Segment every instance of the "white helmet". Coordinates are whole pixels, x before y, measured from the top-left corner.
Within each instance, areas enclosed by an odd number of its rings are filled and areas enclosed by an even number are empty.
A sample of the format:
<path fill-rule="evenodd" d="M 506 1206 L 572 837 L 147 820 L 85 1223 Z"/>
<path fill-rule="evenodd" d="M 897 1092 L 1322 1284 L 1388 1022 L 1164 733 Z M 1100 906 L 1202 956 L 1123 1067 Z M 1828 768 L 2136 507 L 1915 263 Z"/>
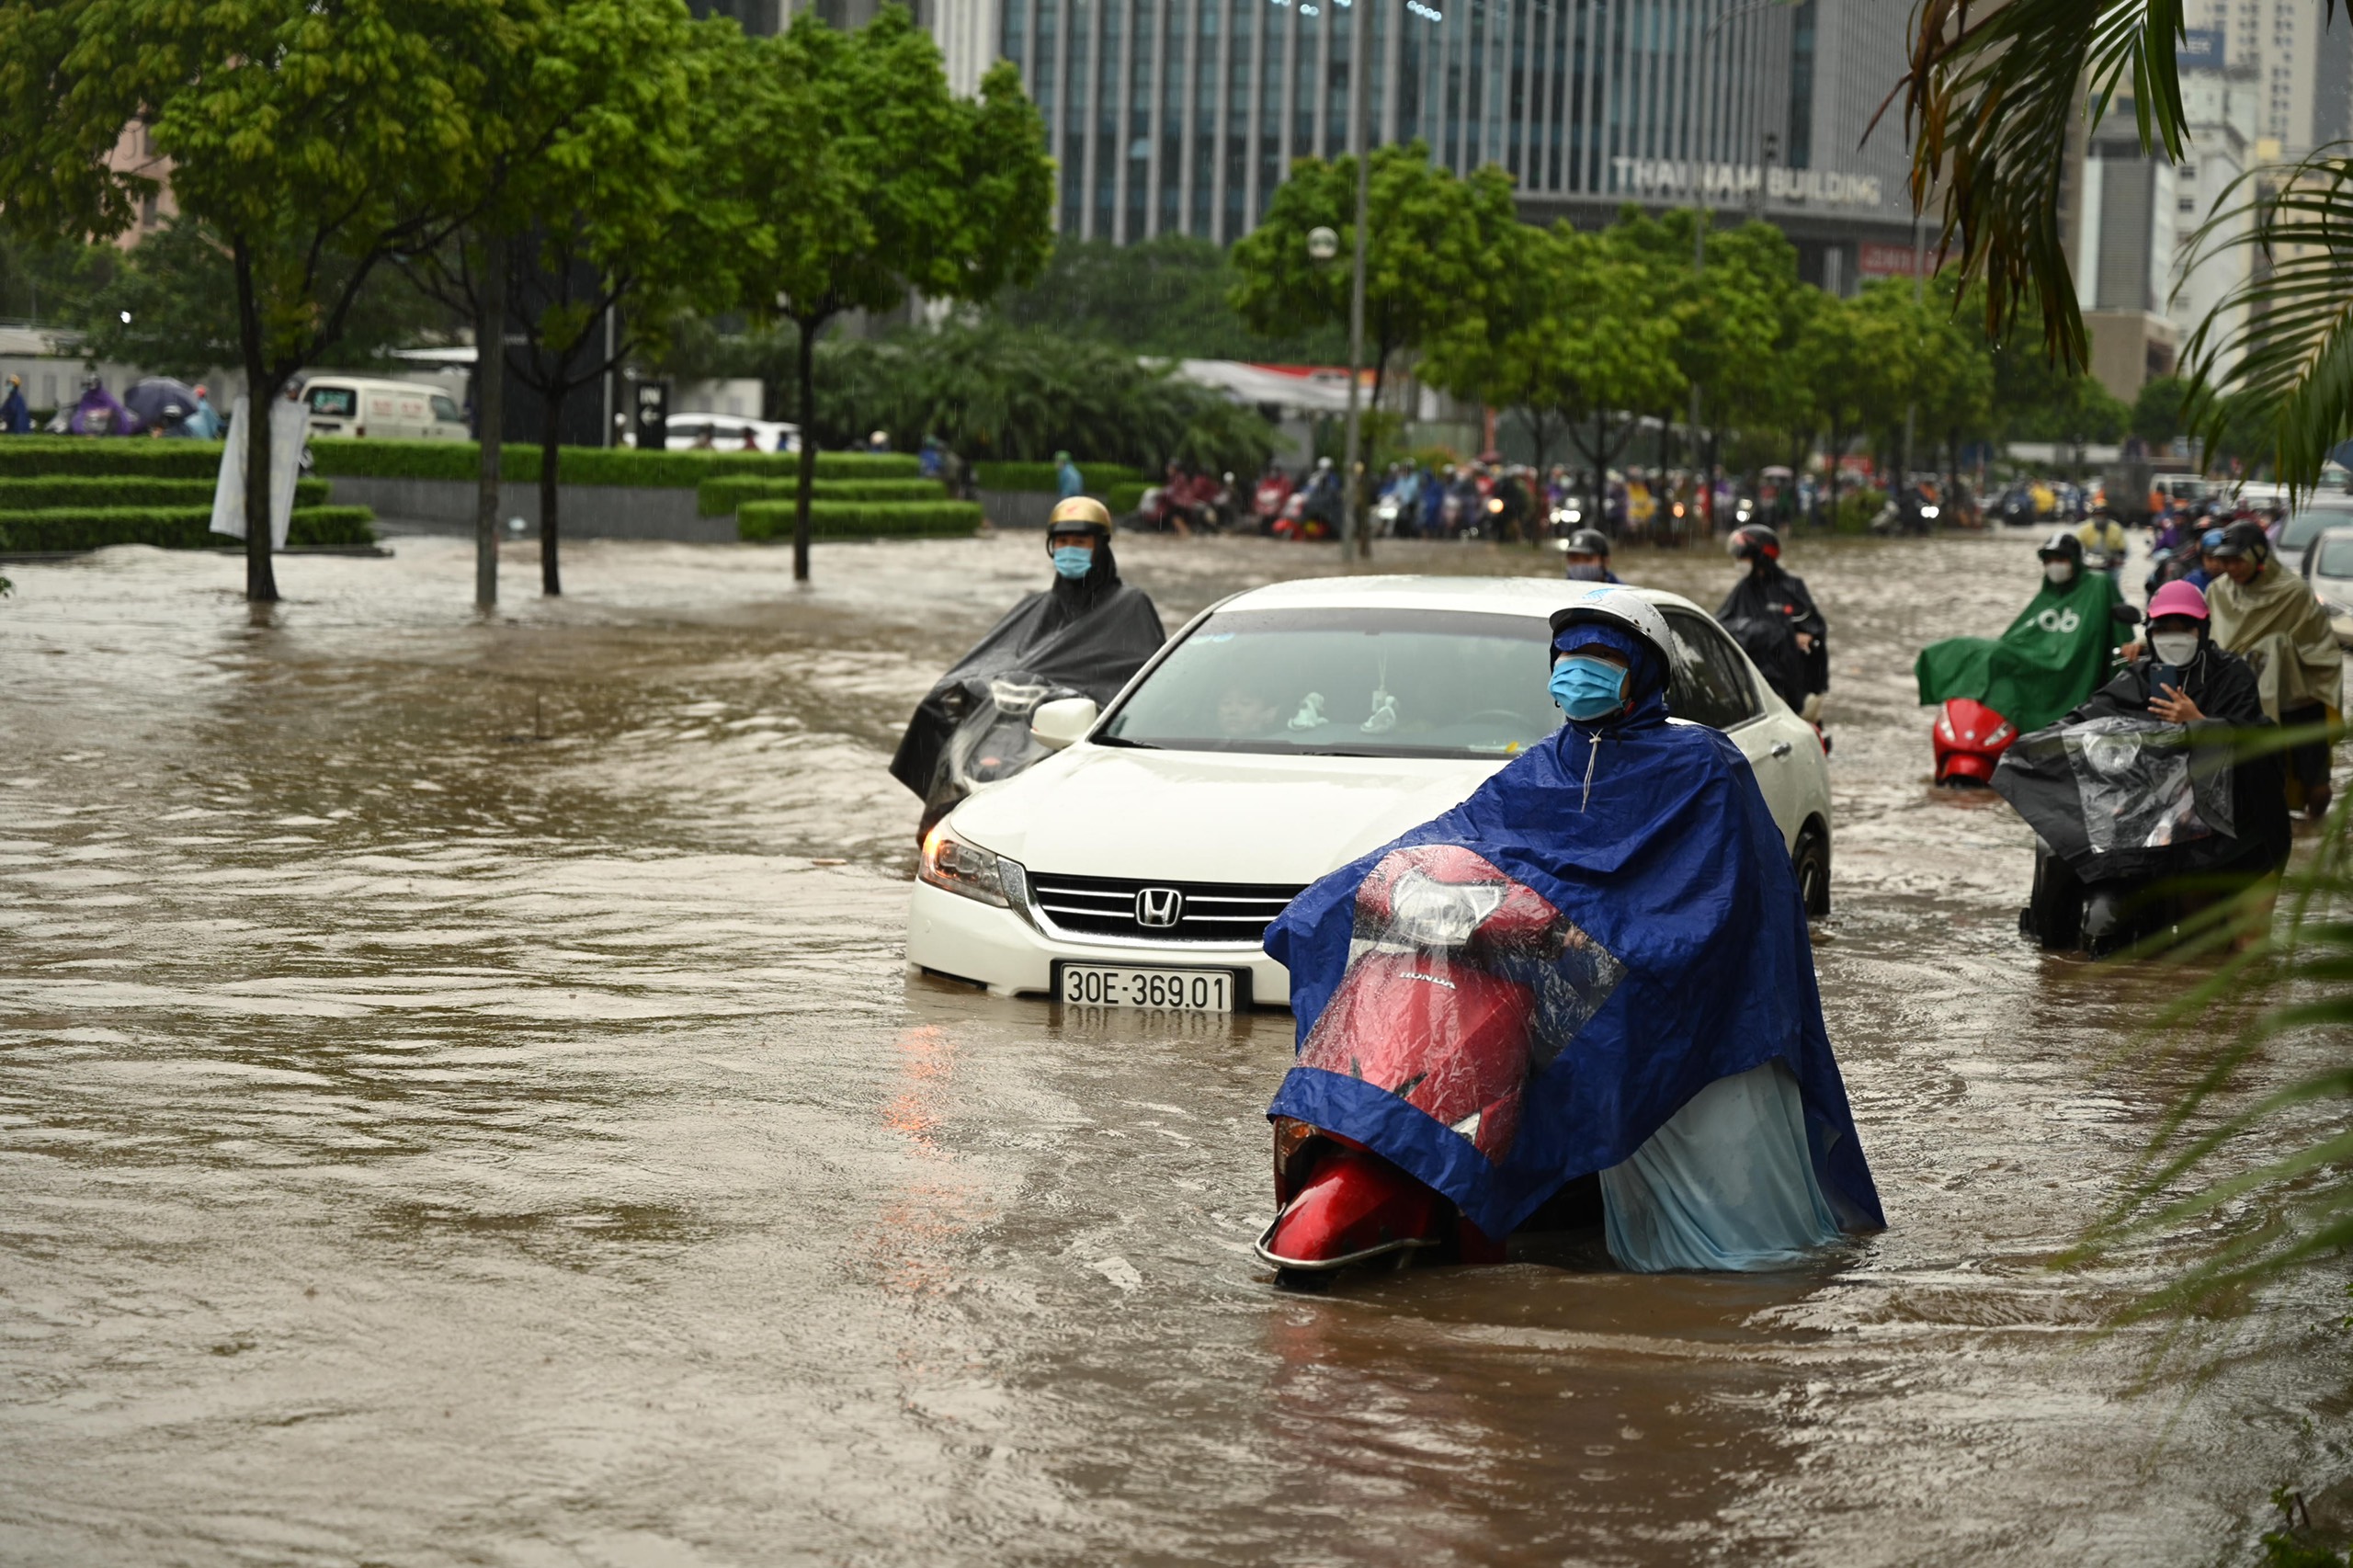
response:
<path fill-rule="evenodd" d="M 1594 585 L 1567 607 L 1553 613 L 1549 619 L 1554 646 L 1566 628 L 1586 622 L 1605 625 L 1626 632 L 1649 644 L 1658 659 L 1662 679 L 1673 671 L 1672 642 L 1668 627 L 1659 610 L 1633 588 L 1618 583 Z"/>

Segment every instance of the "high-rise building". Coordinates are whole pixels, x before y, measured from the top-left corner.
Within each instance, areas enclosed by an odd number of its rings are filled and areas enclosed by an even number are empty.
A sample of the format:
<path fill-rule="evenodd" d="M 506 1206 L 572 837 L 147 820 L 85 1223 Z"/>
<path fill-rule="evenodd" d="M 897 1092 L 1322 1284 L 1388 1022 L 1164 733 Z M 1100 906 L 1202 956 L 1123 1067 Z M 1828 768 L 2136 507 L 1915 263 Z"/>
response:
<path fill-rule="evenodd" d="M 2184 8 L 2186 28 L 2216 40 L 2212 53 L 2200 61 L 2218 70 L 2227 64 L 2245 74 L 2255 89 L 2255 136 L 2262 142 L 2277 144 L 2277 156 L 2297 160 L 2317 147 L 2353 136 L 2353 20 L 2337 14 L 2337 7 L 2313 4 L 2311 0 L 2189 0 Z"/>
<path fill-rule="evenodd" d="M 1754 213 L 1783 226 L 1799 244 L 1808 276 L 1839 288 L 1860 273 L 1909 271 L 1914 253 L 1900 102 L 1870 129 L 1904 67 L 1904 10 L 1878 0 L 930 0 L 926 18 L 949 55 L 951 79 L 967 90 L 981 68 L 970 40 L 994 36 L 1043 111 L 1061 171 L 1060 232 L 1124 244 L 1174 233 L 1229 243 L 1256 224 L 1293 158 L 1344 153 L 1360 85 L 1374 145 L 1420 139 L 1438 163 L 1460 172 L 1495 162 L 1515 176 L 1525 217 L 1602 223 L 1627 201 L 1655 209 L 1691 202 Z M 1353 4 L 1371 5 L 1367 69 L 1355 61 Z"/>

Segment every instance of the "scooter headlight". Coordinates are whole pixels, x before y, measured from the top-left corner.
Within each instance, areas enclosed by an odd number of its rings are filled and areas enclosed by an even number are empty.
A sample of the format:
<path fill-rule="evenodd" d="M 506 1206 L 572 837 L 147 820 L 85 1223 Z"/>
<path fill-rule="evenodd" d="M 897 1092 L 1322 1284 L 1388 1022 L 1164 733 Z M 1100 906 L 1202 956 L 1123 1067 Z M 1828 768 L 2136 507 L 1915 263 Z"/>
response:
<path fill-rule="evenodd" d="M 1417 869 L 1400 877 L 1391 891 L 1391 937 L 1421 949 L 1459 947 L 1466 943 L 1476 927 L 1501 905 L 1506 889 L 1498 883 L 1441 883 Z"/>
<path fill-rule="evenodd" d="M 1026 899 L 1026 871 L 1019 864 L 949 836 L 944 825 L 934 829 L 924 844 L 918 875 L 920 881 L 950 892 L 1000 907 L 1010 907 L 1015 901 Z"/>
<path fill-rule="evenodd" d="M 1938 506 L 1932 505 L 1924 505 L 1921 508 L 1921 516 L 1925 518 L 1933 519 L 1940 517 L 1940 510 Z"/>

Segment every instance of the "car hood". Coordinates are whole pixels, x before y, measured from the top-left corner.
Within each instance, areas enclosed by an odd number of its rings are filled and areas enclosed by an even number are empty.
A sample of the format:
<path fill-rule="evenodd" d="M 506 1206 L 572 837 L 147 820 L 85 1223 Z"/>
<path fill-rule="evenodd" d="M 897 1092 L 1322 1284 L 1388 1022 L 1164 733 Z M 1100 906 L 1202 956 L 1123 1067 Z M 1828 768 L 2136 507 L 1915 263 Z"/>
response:
<path fill-rule="evenodd" d="M 1508 760 L 1343 758 L 1123 749 L 1081 744 L 967 800 L 951 817 L 957 835 L 1040 872 L 1188 881 L 1304 885 L 1459 803 Z"/>

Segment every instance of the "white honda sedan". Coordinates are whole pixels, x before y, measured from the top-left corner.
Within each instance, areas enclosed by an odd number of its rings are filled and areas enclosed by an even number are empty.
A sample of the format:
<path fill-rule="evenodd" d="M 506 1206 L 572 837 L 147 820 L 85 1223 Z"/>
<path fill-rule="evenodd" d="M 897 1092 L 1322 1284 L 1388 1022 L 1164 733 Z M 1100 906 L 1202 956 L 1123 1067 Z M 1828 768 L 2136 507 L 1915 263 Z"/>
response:
<path fill-rule="evenodd" d="M 927 839 L 909 915 L 909 967 L 981 984 L 999 994 L 1040 994 L 1075 1004 L 1214 1010 L 1289 1004 L 1288 973 L 1260 949 L 1264 929 L 1305 885 L 1451 807 L 1563 721 L 1548 694 L 1550 617 L 1591 585 L 1552 578 L 1392 577 L 1307 579 L 1246 591 L 1211 607 L 1171 640 L 1103 713 L 1084 698 L 1040 707 L 1032 732 L 1058 753 L 963 801 Z M 1677 595 L 1639 589 L 1664 615 L 1676 646 L 1668 704 L 1677 720 L 1724 730 L 1746 756 L 1790 849 L 1810 914 L 1828 910 L 1831 812 L 1824 753 L 1815 731 L 1778 699 L 1743 652 L 1704 611 Z"/>

